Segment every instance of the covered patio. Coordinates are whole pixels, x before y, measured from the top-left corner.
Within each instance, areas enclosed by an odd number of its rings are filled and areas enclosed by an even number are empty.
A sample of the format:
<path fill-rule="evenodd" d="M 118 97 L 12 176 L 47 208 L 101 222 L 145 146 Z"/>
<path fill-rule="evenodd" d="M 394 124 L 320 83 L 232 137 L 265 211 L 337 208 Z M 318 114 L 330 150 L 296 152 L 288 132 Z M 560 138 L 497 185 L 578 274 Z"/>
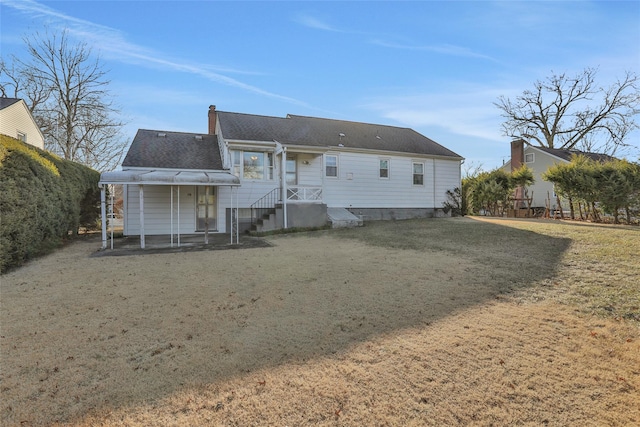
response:
<path fill-rule="evenodd" d="M 208 245 L 212 236 L 223 236 L 219 233 L 210 233 L 207 228 L 203 233 L 193 234 L 191 231 L 188 235 L 180 232 L 180 187 L 193 186 L 217 187 L 226 186 L 231 188 L 231 225 L 228 236 L 224 235 L 230 244 L 240 244 L 238 221 L 237 194 L 234 201 L 234 189 L 241 185 L 237 177 L 227 172 L 219 171 L 179 171 L 151 169 L 131 169 L 121 171 L 102 172 L 99 184 L 101 192 L 102 249 L 105 250 L 109 246 L 111 250 L 115 250 L 113 221 L 107 221 L 114 217 L 114 201 L 112 196 L 107 203 L 107 185 L 137 185 L 139 192 L 139 211 L 140 231 L 139 236 L 130 236 L 126 238 L 130 242 L 137 237 L 136 245 L 141 249 L 147 248 L 147 240 L 157 246 L 160 241 L 162 245 L 177 248 L 194 243 L 199 238 L 201 244 Z M 145 186 L 170 186 L 170 196 L 166 203 L 170 210 L 170 218 L 166 235 L 145 236 L 144 225 L 144 190 Z M 174 221 L 174 205 L 177 206 L 176 217 Z M 174 186 L 178 190 L 174 198 Z"/>

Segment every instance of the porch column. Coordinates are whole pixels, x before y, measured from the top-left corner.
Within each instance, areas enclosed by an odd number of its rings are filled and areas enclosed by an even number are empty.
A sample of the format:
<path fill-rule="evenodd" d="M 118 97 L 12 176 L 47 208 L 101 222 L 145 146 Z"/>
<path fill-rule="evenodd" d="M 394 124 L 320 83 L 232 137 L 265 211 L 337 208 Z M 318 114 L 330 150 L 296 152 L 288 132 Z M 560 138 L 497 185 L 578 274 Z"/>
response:
<path fill-rule="evenodd" d="M 102 239 L 102 250 L 106 249 L 107 245 L 107 234 L 106 211 L 106 189 L 104 183 L 101 187 L 101 217 Z"/>
<path fill-rule="evenodd" d="M 205 225 L 204 240 L 204 244 L 207 245 L 209 244 L 209 211 L 208 213 L 209 206 L 208 202 L 209 192 L 209 185 L 205 186 Z"/>
<path fill-rule="evenodd" d="M 230 240 L 230 244 L 234 244 L 234 233 L 235 229 L 234 224 L 235 224 L 234 211 L 233 196 L 234 190 L 233 186 L 229 186 L 230 192 Z M 237 228 L 237 223 L 236 226 Z"/>
<path fill-rule="evenodd" d="M 144 194 L 143 185 L 139 184 L 139 203 L 140 225 L 140 245 L 141 249 L 145 249 L 145 245 L 144 222 Z"/>
<path fill-rule="evenodd" d="M 174 208 L 173 199 L 173 185 L 171 185 L 170 188 L 170 234 L 171 232 L 170 241 L 170 246 L 173 247 L 174 245 L 174 238 L 173 217 L 173 212 Z"/>
<path fill-rule="evenodd" d="M 178 184 L 177 189 L 177 223 L 178 221 L 177 228 L 177 246 L 180 247 L 180 187 Z"/>
<path fill-rule="evenodd" d="M 111 187 L 110 198 L 109 210 L 110 226 L 110 249 L 114 250 L 114 234 L 115 220 L 114 199 L 115 187 L 112 183 Z"/>

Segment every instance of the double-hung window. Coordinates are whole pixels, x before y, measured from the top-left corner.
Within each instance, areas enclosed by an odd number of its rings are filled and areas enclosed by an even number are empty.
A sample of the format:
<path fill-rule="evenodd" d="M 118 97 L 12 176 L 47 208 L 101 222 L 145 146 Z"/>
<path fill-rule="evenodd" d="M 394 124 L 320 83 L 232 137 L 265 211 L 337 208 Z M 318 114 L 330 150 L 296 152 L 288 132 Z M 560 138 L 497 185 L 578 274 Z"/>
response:
<path fill-rule="evenodd" d="M 333 177 L 337 178 L 338 176 L 338 156 L 336 155 L 325 155 L 325 176 L 328 177 Z"/>
<path fill-rule="evenodd" d="M 424 163 L 418 162 L 413 162 L 413 185 L 424 185 Z"/>
<path fill-rule="evenodd" d="M 383 158 L 384 159 L 379 159 L 379 178 L 386 179 L 390 178 L 389 177 L 389 163 L 390 163 L 389 159 Z"/>

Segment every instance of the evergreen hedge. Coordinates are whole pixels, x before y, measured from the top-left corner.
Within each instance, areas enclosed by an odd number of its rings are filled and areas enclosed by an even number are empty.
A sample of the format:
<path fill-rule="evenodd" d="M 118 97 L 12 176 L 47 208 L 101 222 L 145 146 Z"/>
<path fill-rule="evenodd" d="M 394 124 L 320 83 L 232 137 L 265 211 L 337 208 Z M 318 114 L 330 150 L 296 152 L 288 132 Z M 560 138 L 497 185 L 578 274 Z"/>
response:
<path fill-rule="evenodd" d="M 95 227 L 100 213 L 100 192 L 98 185 L 100 174 L 96 171 L 79 164 L 59 158 L 55 155 L 26 144 L 16 139 L 0 134 L 0 273 L 21 265 L 28 260 L 47 253 L 62 245 L 64 241 L 76 235 L 81 227 Z"/>

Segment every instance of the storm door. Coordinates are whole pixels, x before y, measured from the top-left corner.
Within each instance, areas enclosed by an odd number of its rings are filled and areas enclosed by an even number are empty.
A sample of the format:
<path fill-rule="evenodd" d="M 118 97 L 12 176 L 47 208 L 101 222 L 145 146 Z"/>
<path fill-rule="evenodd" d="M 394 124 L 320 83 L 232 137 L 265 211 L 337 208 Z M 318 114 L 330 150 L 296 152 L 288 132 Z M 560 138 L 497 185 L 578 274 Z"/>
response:
<path fill-rule="evenodd" d="M 288 154 L 286 160 L 286 181 L 287 185 L 297 185 L 297 156 Z"/>
<path fill-rule="evenodd" d="M 209 230 L 217 230 L 216 211 L 217 213 L 217 203 L 215 191 L 216 187 L 208 186 L 196 186 L 196 231 L 205 231 L 207 221 Z"/>

